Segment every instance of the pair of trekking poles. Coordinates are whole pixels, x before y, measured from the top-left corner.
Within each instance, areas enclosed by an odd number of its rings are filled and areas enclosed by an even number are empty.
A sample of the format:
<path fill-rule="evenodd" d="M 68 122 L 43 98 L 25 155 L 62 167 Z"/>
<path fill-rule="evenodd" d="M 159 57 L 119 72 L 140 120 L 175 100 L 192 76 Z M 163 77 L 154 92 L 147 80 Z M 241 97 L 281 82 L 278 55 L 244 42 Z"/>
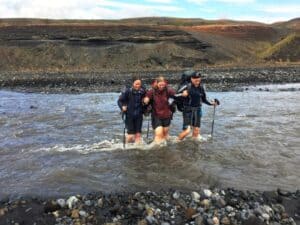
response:
<path fill-rule="evenodd" d="M 123 124 L 124 122 L 123 137 L 123 147 L 125 150 L 126 144 L 126 112 L 121 112 L 122 116 Z M 149 137 L 150 121 L 150 115 L 146 116 L 148 118 L 147 121 L 148 121 L 147 124 L 147 143 L 149 143 Z"/>
<path fill-rule="evenodd" d="M 124 112 L 122 112 L 122 119 L 124 123 L 123 136 L 123 147 L 125 150 L 126 144 L 126 113 Z M 216 105 L 214 105 L 213 114 L 212 124 L 211 131 L 211 139 L 213 139 L 214 125 L 216 110 Z M 146 116 L 148 118 L 147 121 L 147 133 L 146 137 L 147 139 L 147 143 L 149 143 L 149 136 L 150 120 L 150 115 Z M 220 106 L 220 103 L 218 99 L 214 99 L 214 100 L 218 106 L 219 104 Z"/>

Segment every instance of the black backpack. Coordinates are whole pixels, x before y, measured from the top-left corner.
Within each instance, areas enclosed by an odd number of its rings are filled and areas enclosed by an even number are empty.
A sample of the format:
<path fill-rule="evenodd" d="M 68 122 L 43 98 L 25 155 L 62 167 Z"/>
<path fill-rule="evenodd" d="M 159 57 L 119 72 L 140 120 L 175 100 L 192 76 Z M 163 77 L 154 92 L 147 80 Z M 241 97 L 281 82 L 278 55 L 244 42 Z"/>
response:
<path fill-rule="evenodd" d="M 181 77 L 180 84 L 178 86 L 176 93 L 179 94 L 183 92 L 183 91 L 187 89 L 187 86 L 189 86 L 191 82 L 191 77 L 196 73 L 194 70 L 184 71 Z M 184 108 L 184 102 L 186 98 L 181 96 L 177 96 L 174 101 L 176 105 L 178 111 L 183 112 Z"/>

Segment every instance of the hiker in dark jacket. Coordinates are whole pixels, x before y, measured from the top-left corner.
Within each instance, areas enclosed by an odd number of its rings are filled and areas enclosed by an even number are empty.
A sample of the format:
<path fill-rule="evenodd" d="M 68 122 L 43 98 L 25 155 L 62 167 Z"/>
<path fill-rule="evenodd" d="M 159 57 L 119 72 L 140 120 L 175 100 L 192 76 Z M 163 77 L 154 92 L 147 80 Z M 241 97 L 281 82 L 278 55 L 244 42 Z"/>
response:
<path fill-rule="evenodd" d="M 167 140 L 169 136 L 169 128 L 171 121 L 173 112 L 171 110 L 169 103 L 169 98 L 174 98 L 175 91 L 167 86 L 167 81 L 161 76 L 156 79 L 152 89 L 148 91 L 144 100 L 144 104 L 152 104 L 152 112 L 151 116 L 152 120 L 152 125 L 154 132 L 154 143 L 159 144 Z"/>
<path fill-rule="evenodd" d="M 178 140 L 182 140 L 190 133 L 192 128 L 192 138 L 201 138 L 200 133 L 200 129 L 202 113 L 202 103 L 209 105 L 216 105 L 218 104 L 214 101 L 209 102 L 207 99 L 205 90 L 201 82 L 201 75 L 198 71 L 191 76 L 191 83 L 187 84 L 184 89 L 182 93 L 182 97 L 184 97 L 183 106 L 183 131 L 178 135 Z"/>
<path fill-rule="evenodd" d="M 141 134 L 143 118 L 143 98 L 145 97 L 146 91 L 142 86 L 142 81 L 138 78 L 134 78 L 133 81 L 132 87 L 128 88 L 127 88 L 123 91 L 119 97 L 118 101 L 118 105 L 123 113 L 126 115 L 125 120 L 125 121 L 127 132 L 126 142 L 129 143 L 135 142 L 136 143 L 140 143 L 141 141 Z"/>

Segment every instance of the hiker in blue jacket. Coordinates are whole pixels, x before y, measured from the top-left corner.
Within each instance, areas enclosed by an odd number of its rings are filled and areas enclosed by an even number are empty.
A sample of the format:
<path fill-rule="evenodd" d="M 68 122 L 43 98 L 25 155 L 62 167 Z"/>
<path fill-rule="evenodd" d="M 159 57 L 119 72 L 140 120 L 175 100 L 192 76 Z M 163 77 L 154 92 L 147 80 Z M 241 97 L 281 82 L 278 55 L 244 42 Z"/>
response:
<path fill-rule="evenodd" d="M 182 140 L 192 131 L 192 138 L 201 138 L 200 133 L 200 129 L 202 113 L 202 108 L 201 110 L 202 103 L 209 105 L 216 106 L 218 105 L 216 101 L 209 102 L 207 99 L 205 90 L 201 82 L 201 74 L 198 72 L 194 72 L 191 76 L 191 82 L 185 85 L 181 94 L 182 97 L 184 97 L 183 104 L 183 130 L 178 136 L 177 140 Z"/>
<path fill-rule="evenodd" d="M 127 131 L 127 135 L 126 140 L 127 143 L 135 143 L 139 144 L 141 141 L 141 134 L 143 119 L 143 99 L 145 96 L 146 92 L 145 88 L 143 88 L 141 78 L 133 78 L 133 82 L 131 87 L 127 87 L 120 95 L 118 101 L 118 105 L 125 116 L 125 123 Z"/>

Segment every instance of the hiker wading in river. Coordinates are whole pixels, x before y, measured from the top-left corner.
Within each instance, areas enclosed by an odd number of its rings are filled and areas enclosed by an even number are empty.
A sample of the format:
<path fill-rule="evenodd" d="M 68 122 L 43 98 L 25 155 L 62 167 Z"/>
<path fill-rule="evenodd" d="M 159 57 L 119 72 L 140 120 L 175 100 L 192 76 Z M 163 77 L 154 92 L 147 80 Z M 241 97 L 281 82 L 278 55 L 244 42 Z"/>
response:
<path fill-rule="evenodd" d="M 196 139 L 201 139 L 200 133 L 200 129 L 202 113 L 202 103 L 209 105 L 217 106 L 217 102 L 213 101 L 209 102 L 206 97 L 206 93 L 201 81 L 202 78 L 200 72 L 194 72 L 191 77 L 191 82 L 185 85 L 181 94 L 182 97 L 187 98 L 183 102 L 183 113 L 182 111 L 183 119 L 183 131 L 179 135 L 177 139 L 178 141 L 182 140 L 192 131 L 192 137 Z"/>
<path fill-rule="evenodd" d="M 169 128 L 172 118 L 173 113 L 169 104 L 169 99 L 174 97 L 175 91 L 167 86 L 167 83 L 164 77 L 160 76 L 154 82 L 151 88 L 147 93 L 144 99 L 144 104 L 151 104 L 152 108 L 151 116 L 153 131 L 154 129 L 154 144 L 160 144 L 164 142 L 168 139 L 169 135 Z"/>
<path fill-rule="evenodd" d="M 125 115 L 125 123 L 127 131 L 128 136 L 127 134 L 126 141 L 128 143 L 132 143 L 134 142 L 138 144 L 141 143 L 141 134 L 143 119 L 143 98 L 145 97 L 146 91 L 142 86 L 142 81 L 138 78 L 134 78 L 133 81 L 132 87 L 128 87 L 123 91 L 119 97 L 118 102 L 118 106 L 119 106 L 121 110 L 123 115 Z"/>

